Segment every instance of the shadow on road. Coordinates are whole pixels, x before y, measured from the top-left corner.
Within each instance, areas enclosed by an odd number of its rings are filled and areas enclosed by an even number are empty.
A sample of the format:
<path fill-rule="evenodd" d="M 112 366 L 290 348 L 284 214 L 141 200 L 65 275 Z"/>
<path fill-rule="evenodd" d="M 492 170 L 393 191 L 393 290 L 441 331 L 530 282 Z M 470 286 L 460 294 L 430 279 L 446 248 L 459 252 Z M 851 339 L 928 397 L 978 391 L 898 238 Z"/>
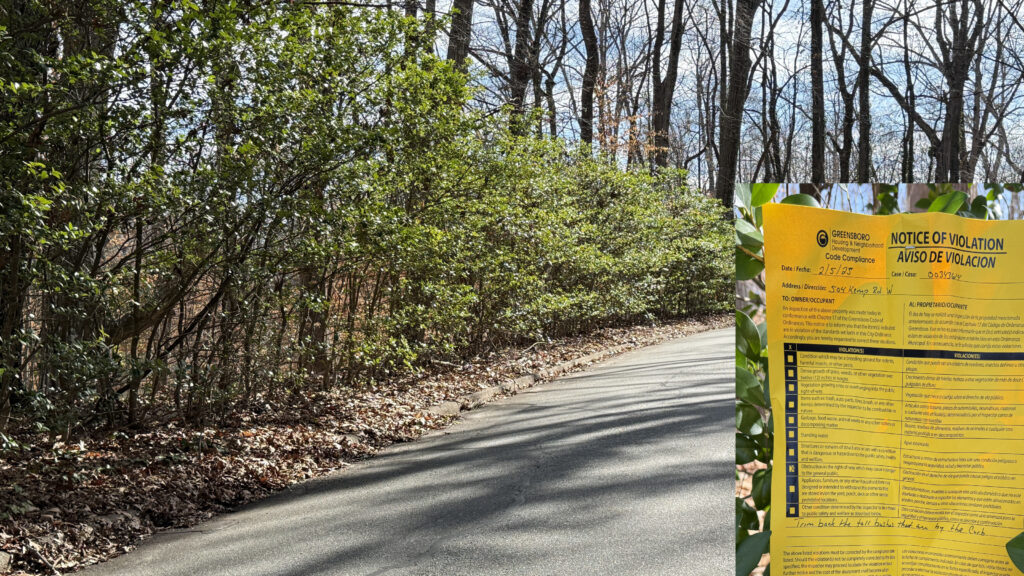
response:
<path fill-rule="evenodd" d="M 665 502 L 681 497 L 680 512 L 718 509 L 721 500 L 731 505 L 731 451 L 719 445 L 732 439 L 733 425 L 732 355 L 716 354 L 699 358 L 638 357 L 565 378 L 470 414 L 449 433 L 435 434 L 419 442 L 394 449 L 349 470 L 300 485 L 198 528 L 203 535 L 167 535 L 123 559 L 125 569 L 143 561 L 152 574 L 276 574 L 282 576 L 403 573 L 436 556 L 455 553 L 466 542 L 484 538 L 496 540 L 487 553 L 495 562 L 509 562 L 539 566 L 550 565 L 553 555 L 590 548 L 599 556 L 605 539 L 638 522 L 637 513 L 661 518 Z M 697 551 L 732 538 L 727 517 L 683 542 Z M 596 533 L 599 541 L 570 546 L 576 534 Z M 182 558 L 186 549 L 188 561 L 173 568 L 162 557 Z M 523 546 L 529 547 L 529 558 L 523 558 Z M 269 571 L 275 560 L 284 564 Z"/>

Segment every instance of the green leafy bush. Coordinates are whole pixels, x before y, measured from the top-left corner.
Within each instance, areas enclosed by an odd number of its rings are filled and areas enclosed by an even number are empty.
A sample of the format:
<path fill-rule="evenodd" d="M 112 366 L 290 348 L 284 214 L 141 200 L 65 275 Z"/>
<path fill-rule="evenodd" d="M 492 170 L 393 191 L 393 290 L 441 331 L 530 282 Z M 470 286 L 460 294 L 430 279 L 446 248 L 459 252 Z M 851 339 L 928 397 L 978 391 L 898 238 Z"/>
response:
<path fill-rule="evenodd" d="M 624 171 L 614 161 L 556 140 L 511 136 L 506 116 L 469 110 L 470 89 L 463 73 L 431 54 L 433 33 L 443 22 L 418 22 L 389 11 L 288 3 L 219 3 L 203 8 L 190 1 L 130 2 L 90 0 L 74 14 L 34 0 L 21 12 L 0 11 L 0 205 L 0 431 L 39 429 L 54 437 L 175 418 L 201 423 L 255 398 L 378 381 L 436 359 L 457 359 L 494 347 L 618 323 L 722 311 L 731 299 L 728 226 L 715 202 L 685 188 L 685 174 Z"/>

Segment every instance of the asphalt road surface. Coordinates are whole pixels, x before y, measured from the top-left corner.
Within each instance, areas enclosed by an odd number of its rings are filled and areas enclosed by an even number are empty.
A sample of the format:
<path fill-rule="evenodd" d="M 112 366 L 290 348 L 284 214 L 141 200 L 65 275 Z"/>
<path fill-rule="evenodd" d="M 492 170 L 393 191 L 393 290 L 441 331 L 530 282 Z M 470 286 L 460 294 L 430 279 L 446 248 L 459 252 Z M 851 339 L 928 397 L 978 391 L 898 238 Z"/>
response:
<path fill-rule="evenodd" d="M 626 353 L 604 363 L 464 414 L 459 423 L 415 442 L 391 448 L 374 458 L 323 478 L 316 479 L 188 530 L 160 533 L 131 553 L 84 571 L 85 576 L 131 576 L 524 575 L 728 575 L 734 571 L 732 525 L 734 481 L 734 337 L 732 328 L 699 334 Z"/>

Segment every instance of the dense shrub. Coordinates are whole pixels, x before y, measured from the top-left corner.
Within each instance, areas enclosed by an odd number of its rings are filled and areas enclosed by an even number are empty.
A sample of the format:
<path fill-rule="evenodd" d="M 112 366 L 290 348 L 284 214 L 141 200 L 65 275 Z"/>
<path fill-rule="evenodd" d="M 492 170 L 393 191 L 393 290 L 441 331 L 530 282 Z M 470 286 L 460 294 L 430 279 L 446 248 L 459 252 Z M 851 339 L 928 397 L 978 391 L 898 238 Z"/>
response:
<path fill-rule="evenodd" d="M 561 141 L 510 136 L 501 115 L 467 110 L 468 82 L 452 65 L 429 54 L 433 26 L 379 11 L 266 3 L 264 7 L 170 1 L 134 3 L 94 0 L 60 12 L 50 3 L 28 1 L 20 11 L 0 9 L 0 250 L 0 430 L 35 428 L 66 436 L 176 416 L 199 422 L 257 395 L 360 385 L 435 359 L 453 359 L 501 345 L 586 330 L 614 323 L 719 311 L 730 304 L 730 236 L 714 201 L 686 189 L 683 174 L 630 172 Z"/>

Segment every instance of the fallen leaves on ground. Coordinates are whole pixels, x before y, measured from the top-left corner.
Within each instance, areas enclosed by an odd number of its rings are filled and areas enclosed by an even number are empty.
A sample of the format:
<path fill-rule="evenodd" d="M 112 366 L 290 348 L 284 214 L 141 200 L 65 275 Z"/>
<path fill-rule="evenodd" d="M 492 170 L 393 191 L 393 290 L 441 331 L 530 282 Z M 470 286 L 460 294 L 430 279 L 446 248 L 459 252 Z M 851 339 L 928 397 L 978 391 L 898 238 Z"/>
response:
<path fill-rule="evenodd" d="M 109 438 L 43 448 L 39 438 L 19 438 L 32 449 L 2 454 L 0 461 L 0 575 L 8 559 L 16 575 L 62 574 L 124 553 L 156 530 L 189 527 L 215 515 L 309 478 L 320 476 L 366 458 L 389 445 L 414 439 L 426 432 L 449 424 L 454 418 L 429 415 L 427 408 L 528 373 L 538 373 L 561 363 L 619 345 L 637 347 L 732 323 L 731 315 L 657 325 L 606 329 L 587 335 L 538 343 L 525 348 L 512 348 L 473 359 L 459 366 L 444 365 L 397 381 L 280 401 L 260 400 L 212 427 L 194 428 L 171 422 L 145 433 L 115 433 Z"/>

